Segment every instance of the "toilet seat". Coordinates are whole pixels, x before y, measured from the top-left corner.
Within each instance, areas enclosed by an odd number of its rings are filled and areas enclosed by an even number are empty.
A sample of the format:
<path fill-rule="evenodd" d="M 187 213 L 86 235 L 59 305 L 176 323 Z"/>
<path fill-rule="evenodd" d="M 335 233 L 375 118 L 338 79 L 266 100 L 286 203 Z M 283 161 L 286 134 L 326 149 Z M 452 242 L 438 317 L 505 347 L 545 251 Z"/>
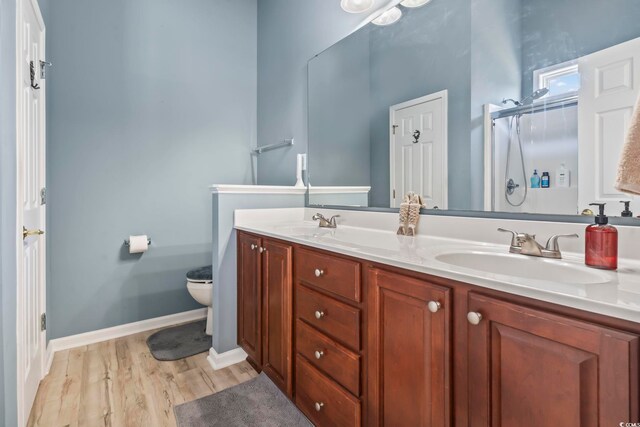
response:
<path fill-rule="evenodd" d="M 195 280 L 187 279 L 188 284 L 189 283 L 196 284 L 212 284 L 213 281 L 211 280 Z"/>

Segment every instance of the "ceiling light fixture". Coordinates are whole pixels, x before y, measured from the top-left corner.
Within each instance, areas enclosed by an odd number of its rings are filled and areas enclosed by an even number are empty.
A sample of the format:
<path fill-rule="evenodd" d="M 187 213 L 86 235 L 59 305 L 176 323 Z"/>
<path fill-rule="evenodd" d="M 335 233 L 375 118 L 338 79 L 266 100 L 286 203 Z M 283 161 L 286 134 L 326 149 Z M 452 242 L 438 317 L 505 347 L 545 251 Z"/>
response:
<path fill-rule="evenodd" d="M 410 8 L 415 8 L 423 6 L 432 1 L 430 0 L 405 0 L 400 3 L 400 4 L 405 7 Z"/>
<path fill-rule="evenodd" d="M 374 0 L 341 0 L 341 6 L 343 10 L 349 13 L 360 13 L 364 12 L 368 10 L 373 6 Z"/>
<path fill-rule="evenodd" d="M 381 26 L 385 26 L 390 25 L 398 21 L 402 16 L 402 11 L 397 7 L 393 7 L 382 14 L 378 17 L 372 21 L 373 24 Z"/>

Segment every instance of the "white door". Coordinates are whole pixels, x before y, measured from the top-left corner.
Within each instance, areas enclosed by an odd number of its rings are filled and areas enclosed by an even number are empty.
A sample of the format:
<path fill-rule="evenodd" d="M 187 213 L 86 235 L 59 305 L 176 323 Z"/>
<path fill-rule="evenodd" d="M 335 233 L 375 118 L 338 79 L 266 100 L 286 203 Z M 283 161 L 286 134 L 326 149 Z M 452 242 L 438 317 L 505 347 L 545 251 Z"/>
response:
<path fill-rule="evenodd" d="M 18 0 L 17 17 L 17 178 L 18 244 L 17 317 L 17 349 L 18 407 L 19 427 L 26 424 L 43 372 L 45 345 L 45 334 L 41 327 L 41 318 L 45 308 L 45 238 L 40 234 L 45 224 L 45 210 L 42 192 L 45 186 L 45 80 L 40 78 L 41 61 L 45 61 L 45 26 L 36 0 Z M 23 226 L 30 234 L 23 235 Z"/>
<path fill-rule="evenodd" d="M 448 201 L 447 180 L 447 90 L 390 107 L 390 141 L 391 207 L 399 207 L 404 195 L 410 191 L 421 194 L 428 208 L 447 209 Z"/>
<path fill-rule="evenodd" d="M 635 197 L 621 193 L 614 188 L 620 155 L 635 103 L 640 91 L 640 37 L 581 58 L 578 62 L 581 76 L 581 88 L 579 92 L 578 118 L 579 154 L 578 182 L 579 186 L 579 211 L 588 208 L 589 203 L 598 202 L 610 203 L 608 210 L 609 215 L 618 215 L 622 208 L 617 202 L 624 200 L 635 200 L 636 210 L 640 210 L 640 197 Z"/>

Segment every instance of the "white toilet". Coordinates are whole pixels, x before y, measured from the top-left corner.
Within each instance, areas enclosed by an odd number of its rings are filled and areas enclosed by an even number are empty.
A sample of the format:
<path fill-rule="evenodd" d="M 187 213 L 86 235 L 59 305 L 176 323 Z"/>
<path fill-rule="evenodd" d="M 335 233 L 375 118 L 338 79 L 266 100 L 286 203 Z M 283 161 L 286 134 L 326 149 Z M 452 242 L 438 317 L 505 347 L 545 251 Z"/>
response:
<path fill-rule="evenodd" d="M 212 290 L 213 286 L 212 275 L 212 266 L 207 266 L 201 268 L 192 270 L 187 273 L 187 289 L 191 296 L 199 303 L 207 307 L 207 312 L 206 335 L 212 335 Z"/>

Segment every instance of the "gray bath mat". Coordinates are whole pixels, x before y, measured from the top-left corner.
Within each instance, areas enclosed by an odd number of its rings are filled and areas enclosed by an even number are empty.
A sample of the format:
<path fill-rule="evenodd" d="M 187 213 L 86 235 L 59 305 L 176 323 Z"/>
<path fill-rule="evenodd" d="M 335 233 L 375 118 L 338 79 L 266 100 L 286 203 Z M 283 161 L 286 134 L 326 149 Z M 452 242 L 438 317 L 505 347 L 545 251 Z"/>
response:
<path fill-rule="evenodd" d="M 263 372 L 258 377 L 241 384 L 203 398 L 176 406 L 174 410 L 178 427 L 209 427 L 213 426 L 236 427 L 313 427 L 309 421 Z"/>
<path fill-rule="evenodd" d="M 147 344 L 154 358 L 161 361 L 169 361 L 178 360 L 208 351 L 212 345 L 211 337 L 205 334 L 206 324 L 206 320 L 194 322 L 162 330 L 151 335 L 147 340 Z"/>

